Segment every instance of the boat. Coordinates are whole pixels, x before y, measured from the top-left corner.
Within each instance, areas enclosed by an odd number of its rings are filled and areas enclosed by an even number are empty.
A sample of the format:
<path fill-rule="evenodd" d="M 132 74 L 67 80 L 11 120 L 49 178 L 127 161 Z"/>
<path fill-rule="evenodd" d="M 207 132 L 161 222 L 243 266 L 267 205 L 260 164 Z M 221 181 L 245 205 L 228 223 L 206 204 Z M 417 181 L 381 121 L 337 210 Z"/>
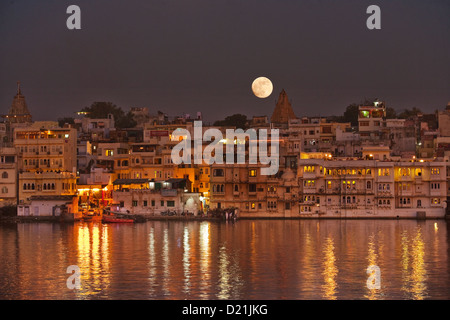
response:
<path fill-rule="evenodd" d="M 89 209 L 84 211 L 83 210 L 82 217 L 83 221 L 98 221 L 102 219 L 101 211 L 93 209 Z"/>
<path fill-rule="evenodd" d="M 104 223 L 134 223 L 135 221 L 135 219 L 126 216 L 126 215 L 108 210 L 104 210 L 103 212 L 102 221 Z"/>

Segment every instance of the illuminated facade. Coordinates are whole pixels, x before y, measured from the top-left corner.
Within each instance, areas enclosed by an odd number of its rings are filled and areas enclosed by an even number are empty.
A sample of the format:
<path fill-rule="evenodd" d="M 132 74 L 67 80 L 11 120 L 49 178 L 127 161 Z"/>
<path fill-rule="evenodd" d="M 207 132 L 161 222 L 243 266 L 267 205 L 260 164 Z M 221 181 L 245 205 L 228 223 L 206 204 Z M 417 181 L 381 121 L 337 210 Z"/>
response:
<path fill-rule="evenodd" d="M 44 196 L 76 195 L 76 152 L 77 138 L 75 129 L 67 128 L 63 128 L 36 129 L 31 127 L 29 128 L 16 128 L 14 132 L 14 145 L 20 158 L 19 169 L 19 204 L 24 204 L 29 202 L 32 196 Z"/>
<path fill-rule="evenodd" d="M 303 187 L 299 215 L 315 217 L 358 218 L 382 217 L 387 218 L 412 218 L 425 216 L 427 217 L 440 218 L 444 217 L 446 210 L 447 188 L 447 162 L 441 161 L 410 161 L 354 160 L 300 159 L 298 175 Z"/>

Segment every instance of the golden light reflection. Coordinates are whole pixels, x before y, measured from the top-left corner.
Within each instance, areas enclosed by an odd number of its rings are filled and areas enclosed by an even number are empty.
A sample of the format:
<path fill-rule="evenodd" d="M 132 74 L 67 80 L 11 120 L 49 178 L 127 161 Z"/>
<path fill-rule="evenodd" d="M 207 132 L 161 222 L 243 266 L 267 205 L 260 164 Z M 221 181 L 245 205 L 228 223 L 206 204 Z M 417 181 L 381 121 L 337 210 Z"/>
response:
<path fill-rule="evenodd" d="M 411 240 L 405 231 L 402 235 L 402 290 L 408 295 L 407 298 L 417 300 L 421 300 L 425 298 L 427 294 L 426 278 L 426 271 L 424 259 L 425 255 L 425 244 L 422 235 L 421 229 L 417 228 L 415 235 Z"/>
<path fill-rule="evenodd" d="M 230 297 L 230 283 L 229 262 L 228 257 L 226 251 L 226 249 L 223 245 L 219 250 L 219 283 L 218 288 L 219 286 L 218 298 L 221 299 L 229 299 Z"/>
<path fill-rule="evenodd" d="M 371 234 L 368 239 L 368 243 L 367 268 L 371 266 L 378 266 L 378 255 L 376 251 L 376 243 L 375 235 Z M 365 285 L 368 291 L 364 298 L 366 298 L 370 300 L 376 300 L 380 298 L 382 294 L 381 293 L 380 289 L 372 288 L 368 288 L 368 286 L 367 282 L 363 284 Z M 367 275 L 368 277 L 371 275 Z"/>
<path fill-rule="evenodd" d="M 426 292 L 427 288 L 425 283 L 426 277 L 426 272 L 424 260 L 425 252 L 425 245 L 422 236 L 420 228 L 418 228 L 416 235 L 412 242 L 412 248 L 411 253 L 412 257 L 411 266 L 412 267 L 411 278 L 412 282 L 411 291 L 414 299 L 418 300 L 422 300 L 426 296 Z"/>
<path fill-rule="evenodd" d="M 200 266 L 202 275 L 201 280 L 201 287 L 202 295 L 201 293 L 202 298 L 207 298 L 208 296 L 210 280 L 211 276 L 210 271 L 211 254 L 210 241 L 211 241 L 210 234 L 210 222 L 202 222 L 200 225 L 199 235 L 200 253 Z"/>
<path fill-rule="evenodd" d="M 183 292 L 188 293 L 190 292 L 191 284 L 190 279 L 191 281 L 191 274 L 190 267 L 191 269 L 190 258 L 191 250 L 189 242 L 189 231 L 187 227 L 185 225 L 183 233 L 183 261 L 184 281 Z"/>
<path fill-rule="evenodd" d="M 157 278 L 156 271 L 156 260 L 155 247 L 155 243 L 154 228 L 151 228 L 150 232 L 149 233 L 149 242 L 148 246 L 149 258 L 149 291 L 151 297 L 155 294 L 156 278 Z"/>
<path fill-rule="evenodd" d="M 78 230 L 77 244 L 78 254 L 77 266 L 81 269 L 81 285 L 82 289 L 80 292 L 81 295 L 93 295 L 102 291 L 109 286 L 110 281 L 109 274 L 110 269 L 109 256 L 109 244 L 107 230 L 102 228 L 101 225 L 95 223 L 93 224 L 80 224 Z"/>
<path fill-rule="evenodd" d="M 324 267 L 323 275 L 325 284 L 322 286 L 323 290 L 323 298 L 331 300 L 336 300 L 336 295 L 337 283 L 336 278 L 338 273 L 338 269 L 336 266 L 336 257 L 334 251 L 334 242 L 332 238 L 328 237 L 326 240 L 323 251 L 324 252 L 323 269 Z"/>
<path fill-rule="evenodd" d="M 168 231 L 167 227 L 166 227 L 163 232 L 163 239 L 162 254 L 163 274 L 162 285 L 162 289 L 165 296 L 169 295 L 169 290 L 170 272 L 170 268 L 169 247 L 169 242 Z"/>

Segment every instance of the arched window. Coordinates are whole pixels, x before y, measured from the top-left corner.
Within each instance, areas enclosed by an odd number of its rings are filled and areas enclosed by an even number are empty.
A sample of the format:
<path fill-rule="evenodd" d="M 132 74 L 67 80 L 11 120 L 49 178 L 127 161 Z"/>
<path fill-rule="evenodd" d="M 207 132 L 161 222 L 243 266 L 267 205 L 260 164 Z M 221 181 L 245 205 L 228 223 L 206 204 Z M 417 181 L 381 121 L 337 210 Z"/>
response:
<path fill-rule="evenodd" d="M 7 179 L 8 178 L 8 174 L 6 171 L 2 173 L 2 177 L 3 179 Z"/>
<path fill-rule="evenodd" d="M 2 188 L 2 192 L 3 194 L 8 193 L 8 189 L 6 186 Z"/>
<path fill-rule="evenodd" d="M 23 190 L 27 190 L 27 186 L 25 182 L 23 185 Z"/>

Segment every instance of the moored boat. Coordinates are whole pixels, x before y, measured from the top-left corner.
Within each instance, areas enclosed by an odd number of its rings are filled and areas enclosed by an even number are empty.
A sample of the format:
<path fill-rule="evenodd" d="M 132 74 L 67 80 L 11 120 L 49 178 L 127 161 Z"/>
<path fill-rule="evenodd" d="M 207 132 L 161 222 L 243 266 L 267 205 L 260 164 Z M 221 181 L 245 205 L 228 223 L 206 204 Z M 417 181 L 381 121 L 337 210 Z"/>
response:
<path fill-rule="evenodd" d="M 134 223 L 135 221 L 135 219 L 128 217 L 123 214 L 115 212 L 113 212 L 109 210 L 105 210 L 103 211 L 102 222 L 105 223 Z"/>

